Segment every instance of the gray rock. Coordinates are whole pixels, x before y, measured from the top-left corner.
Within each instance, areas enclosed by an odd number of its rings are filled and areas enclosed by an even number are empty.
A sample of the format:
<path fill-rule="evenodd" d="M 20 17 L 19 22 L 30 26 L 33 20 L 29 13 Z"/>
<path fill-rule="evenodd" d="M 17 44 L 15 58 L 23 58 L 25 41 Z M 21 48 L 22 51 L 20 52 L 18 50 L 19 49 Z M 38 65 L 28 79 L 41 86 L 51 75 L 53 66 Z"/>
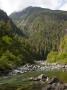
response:
<path fill-rule="evenodd" d="M 51 84 L 60 82 L 58 78 L 54 77 L 55 78 L 51 78 L 48 82 L 48 84 Z"/>
<path fill-rule="evenodd" d="M 42 74 L 37 77 L 37 78 L 43 81 L 46 81 L 48 77 L 43 74 Z"/>

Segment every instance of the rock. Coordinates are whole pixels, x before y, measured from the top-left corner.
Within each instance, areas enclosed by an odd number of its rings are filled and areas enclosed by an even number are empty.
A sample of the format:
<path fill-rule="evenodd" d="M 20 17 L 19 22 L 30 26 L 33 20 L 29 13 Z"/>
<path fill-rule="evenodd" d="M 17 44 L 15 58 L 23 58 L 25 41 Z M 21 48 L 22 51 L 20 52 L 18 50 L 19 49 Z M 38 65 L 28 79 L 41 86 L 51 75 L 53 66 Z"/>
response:
<path fill-rule="evenodd" d="M 39 80 L 36 76 L 36 78 L 31 79 L 34 81 L 40 81 L 40 78 Z"/>
<path fill-rule="evenodd" d="M 53 87 L 51 85 L 47 85 L 47 86 L 42 88 L 42 90 L 55 90 L 51 88 Z"/>
<path fill-rule="evenodd" d="M 42 90 L 67 90 L 67 86 L 66 88 L 65 85 L 60 83 L 55 83 L 51 84 L 47 84 L 45 87 L 42 87 Z"/>
<path fill-rule="evenodd" d="M 44 65 L 34 64 L 30 65 L 32 64 L 27 64 L 25 65 L 12 70 L 12 71 L 9 72 L 9 75 L 15 75 L 19 73 L 20 74 L 31 71 L 51 71 L 56 70 L 60 71 L 58 70 L 67 71 L 67 64 L 64 65 L 60 64 L 52 63 L 54 64 L 45 63 Z M 0 75 L 2 73 L 1 71 Z M 40 61 L 40 63 L 41 63 L 41 62 Z"/>
<path fill-rule="evenodd" d="M 51 79 L 48 81 L 48 84 L 51 84 L 60 82 L 58 78 L 55 77 Z"/>
<path fill-rule="evenodd" d="M 48 77 L 43 74 L 42 74 L 37 77 L 30 77 L 29 80 L 36 81 L 48 81 L 50 79 Z"/>
<path fill-rule="evenodd" d="M 41 80 L 46 81 L 47 78 L 48 77 L 43 74 L 41 74 L 41 75 L 37 77 L 37 78 Z"/>
<path fill-rule="evenodd" d="M 41 85 L 41 89 L 39 90 L 67 90 L 67 83 L 64 83 L 60 81 L 57 77 L 50 78 L 46 76 L 43 74 L 40 75 L 36 77 L 31 77 L 27 80 L 33 81 L 35 85 L 34 86 L 36 85 L 36 87 L 40 87 L 38 86 Z M 37 88 L 36 90 L 38 90 Z M 46 83 L 46 81 L 47 81 L 47 82 Z"/>
<path fill-rule="evenodd" d="M 64 89 L 67 89 L 67 83 L 64 84 Z"/>

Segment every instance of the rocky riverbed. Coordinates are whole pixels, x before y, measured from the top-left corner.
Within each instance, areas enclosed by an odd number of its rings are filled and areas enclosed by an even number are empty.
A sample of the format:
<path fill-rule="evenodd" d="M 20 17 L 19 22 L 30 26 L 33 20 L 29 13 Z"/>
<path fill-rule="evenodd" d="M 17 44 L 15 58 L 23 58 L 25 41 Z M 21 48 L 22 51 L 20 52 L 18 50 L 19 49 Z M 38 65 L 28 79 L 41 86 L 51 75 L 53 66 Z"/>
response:
<path fill-rule="evenodd" d="M 22 73 L 20 74 L 32 71 L 51 71 L 55 70 L 60 71 L 67 71 L 67 65 L 63 65 L 54 63 L 53 64 L 45 63 L 43 64 L 36 64 L 30 65 L 32 64 L 27 64 L 23 66 L 17 68 L 13 70 L 11 70 L 13 71 L 8 74 L 10 75 L 14 75 L 19 74 Z"/>
<path fill-rule="evenodd" d="M 64 83 L 57 78 L 56 77 L 50 78 L 46 76 L 43 74 L 39 75 L 39 76 L 34 78 L 34 77 L 29 78 L 29 80 L 34 81 L 35 84 L 36 82 L 40 84 L 42 86 L 40 90 L 67 90 L 67 83 Z"/>

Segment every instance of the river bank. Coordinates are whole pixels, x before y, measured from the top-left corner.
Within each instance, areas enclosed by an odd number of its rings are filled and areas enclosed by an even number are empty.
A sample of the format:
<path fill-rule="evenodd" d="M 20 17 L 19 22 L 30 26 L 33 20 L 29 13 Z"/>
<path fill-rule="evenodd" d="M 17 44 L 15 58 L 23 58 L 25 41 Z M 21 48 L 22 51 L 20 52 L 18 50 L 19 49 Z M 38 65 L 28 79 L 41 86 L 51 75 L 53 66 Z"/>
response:
<path fill-rule="evenodd" d="M 27 64 L 23 66 L 17 68 L 11 71 L 9 74 L 10 75 L 22 74 L 27 72 L 34 71 L 55 71 L 53 70 L 62 71 L 67 71 L 67 65 L 65 64 L 60 64 L 52 63 L 54 64 L 46 63 L 45 63 L 41 62 L 43 63 L 38 64 L 40 63 L 34 64 L 30 65 L 32 64 Z"/>
<path fill-rule="evenodd" d="M 67 72 L 57 71 L 53 70 L 55 71 L 47 71 L 49 72 L 41 71 L 31 71 L 26 73 L 14 75 L 15 76 L 1 77 L 0 78 L 0 90 L 54 90 L 53 88 L 57 88 L 55 87 L 59 88 L 63 88 L 67 87 L 67 83 L 66 85 L 67 81 Z M 60 80 L 57 82 L 55 82 L 55 80 Z M 59 90 L 64 90 L 66 89 L 60 89 Z M 58 90 L 59 89 L 56 89 L 55 90 L 57 90 Z M 45 86 L 46 83 L 46 88 Z M 50 87 L 51 89 L 49 89 Z M 18 88 L 20 89 L 17 89 Z"/>

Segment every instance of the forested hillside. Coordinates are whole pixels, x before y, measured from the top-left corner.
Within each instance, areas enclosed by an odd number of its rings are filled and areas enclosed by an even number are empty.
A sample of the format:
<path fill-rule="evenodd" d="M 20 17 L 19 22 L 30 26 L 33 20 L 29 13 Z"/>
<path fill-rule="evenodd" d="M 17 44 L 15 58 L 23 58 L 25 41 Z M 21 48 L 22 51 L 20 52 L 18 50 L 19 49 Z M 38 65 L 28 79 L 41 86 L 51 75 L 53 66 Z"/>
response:
<path fill-rule="evenodd" d="M 38 7 L 29 7 L 27 8 L 22 11 L 14 13 L 11 14 L 10 17 L 17 26 L 18 27 L 22 30 L 27 37 L 27 40 L 29 44 L 32 48 L 32 52 L 34 53 L 34 58 L 37 60 L 45 60 L 47 57 L 48 53 L 52 52 L 50 51 L 54 51 L 58 52 L 59 50 L 60 41 L 62 41 L 62 40 L 67 33 L 67 12 L 63 11 L 55 10 L 51 10 Z"/>
<path fill-rule="evenodd" d="M 52 63 L 53 62 L 63 63 L 67 63 L 67 12 L 59 11 L 55 11 L 47 9 L 45 9 L 37 7 L 29 7 L 23 10 L 24 11 L 14 13 L 10 15 L 10 19 L 4 11 L 0 10 L 0 70 L 1 74 L 2 72 L 6 73 L 15 68 L 24 64 L 29 63 L 33 63 L 35 59 L 36 60 L 46 60 L 47 58 L 47 61 Z"/>
<path fill-rule="evenodd" d="M 11 69 L 16 68 L 16 67 L 24 64 L 28 62 L 31 63 L 31 60 L 33 62 L 31 59 L 31 54 L 32 54 L 30 50 L 29 49 L 29 45 L 27 44 L 25 44 L 24 38 L 25 36 L 23 32 L 14 25 L 11 19 L 10 20 L 6 13 L 1 10 L 0 11 L 0 74 L 9 72 Z"/>
<path fill-rule="evenodd" d="M 67 36 L 66 34 L 60 42 L 59 49 L 58 51 L 52 51 L 48 54 L 47 61 L 51 63 L 56 63 L 54 62 L 62 64 L 67 64 Z"/>

